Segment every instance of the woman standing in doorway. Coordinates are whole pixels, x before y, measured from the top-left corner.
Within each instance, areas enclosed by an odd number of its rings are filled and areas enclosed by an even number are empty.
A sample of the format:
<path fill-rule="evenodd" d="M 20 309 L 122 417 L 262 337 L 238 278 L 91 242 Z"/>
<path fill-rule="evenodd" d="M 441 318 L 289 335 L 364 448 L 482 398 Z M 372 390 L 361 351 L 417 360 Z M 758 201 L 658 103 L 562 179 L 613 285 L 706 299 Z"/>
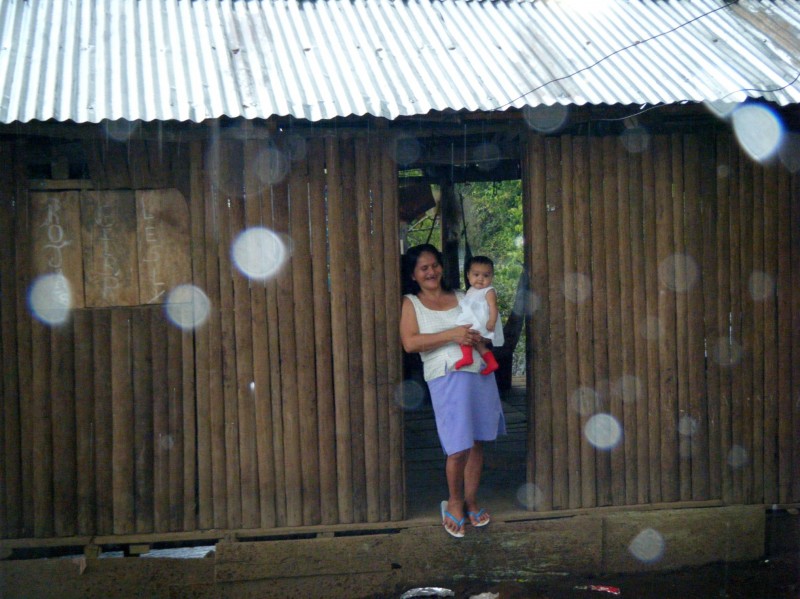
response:
<path fill-rule="evenodd" d="M 480 356 L 476 354 L 472 365 L 457 370 L 453 367 L 462 357 L 461 346 L 466 345 L 475 348 L 481 340 L 480 333 L 468 325 L 458 325 L 459 301 L 464 293 L 447 289 L 442 280 L 442 256 L 438 249 L 428 243 L 409 248 L 404 257 L 404 282 L 411 291 L 403 297 L 400 325 L 401 341 L 406 352 L 420 354 L 423 363 L 424 377 L 430 391 L 439 438 L 446 456 L 446 474 L 449 498 L 440 505 L 443 526 L 450 536 L 464 537 L 466 519 L 476 528 L 490 523 L 490 514 L 479 506 L 477 497 L 483 465 L 483 442 L 493 440 L 505 431 L 505 423 L 494 374 L 480 375 Z"/>

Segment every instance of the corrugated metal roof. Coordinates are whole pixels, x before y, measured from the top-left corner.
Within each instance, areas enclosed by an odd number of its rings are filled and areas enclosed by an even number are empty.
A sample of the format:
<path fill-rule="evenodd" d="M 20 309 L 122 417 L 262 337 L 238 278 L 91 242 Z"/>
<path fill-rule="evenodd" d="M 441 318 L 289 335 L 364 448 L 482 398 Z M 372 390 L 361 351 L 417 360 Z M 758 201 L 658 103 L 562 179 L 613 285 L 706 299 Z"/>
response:
<path fill-rule="evenodd" d="M 220 117 L 267 118 L 274 115 L 289 115 L 314 121 L 342 116 L 369 114 L 389 118 L 447 110 L 490 111 L 551 104 L 649 104 L 759 97 L 783 105 L 800 102 L 800 3 L 793 0 L 741 0 L 731 5 L 720 0 L 179 0 L 0 0 L 0 123 L 56 120 L 94 123 L 105 119 L 198 121 Z"/>

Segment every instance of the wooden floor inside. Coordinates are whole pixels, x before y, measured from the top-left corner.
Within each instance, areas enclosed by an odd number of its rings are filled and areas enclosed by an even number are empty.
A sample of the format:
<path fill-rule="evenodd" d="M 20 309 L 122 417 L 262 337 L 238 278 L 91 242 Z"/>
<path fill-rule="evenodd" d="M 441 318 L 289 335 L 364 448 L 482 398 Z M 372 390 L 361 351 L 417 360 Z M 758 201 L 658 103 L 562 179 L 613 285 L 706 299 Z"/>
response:
<path fill-rule="evenodd" d="M 522 509 L 522 505 L 517 498 L 518 493 L 525 483 L 525 471 L 527 424 L 526 390 L 524 379 L 518 379 L 510 390 L 500 393 L 508 433 L 502 436 L 495 442 L 485 444 L 485 461 L 479 500 L 491 513 L 500 514 Z M 406 465 L 407 519 L 438 517 L 439 503 L 448 496 L 444 470 L 445 459 L 436 431 L 432 407 L 427 403 L 414 410 L 407 411 L 405 417 L 405 447 Z"/>

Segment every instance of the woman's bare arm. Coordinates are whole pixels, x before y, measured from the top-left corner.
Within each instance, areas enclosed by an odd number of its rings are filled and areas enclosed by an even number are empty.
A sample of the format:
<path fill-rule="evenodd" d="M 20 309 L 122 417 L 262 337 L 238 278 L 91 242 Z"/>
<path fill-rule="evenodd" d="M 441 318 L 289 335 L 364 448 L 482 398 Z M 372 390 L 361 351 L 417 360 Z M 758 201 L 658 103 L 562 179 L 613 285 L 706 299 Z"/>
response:
<path fill-rule="evenodd" d="M 480 337 L 478 333 L 471 330 L 470 325 L 459 326 L 437 333 L 420 333 L 415 311 L 411 301 L 407 298 L 403 298 L 400 322 L 400 336 L 404 350 L 408 353 L 417 353 L 432 350 L 450 343 L 465 345 L 474 345 Z"/>
<path fill-rule="evenodd" d="M 497 306 L 497 296 L 495 290 L 491 289 L 486 294 L 485 298 L 489 307 L 489 315 L 486 326 L 487 330 L 494 331 L 497 321 L 499 312 Z"/>

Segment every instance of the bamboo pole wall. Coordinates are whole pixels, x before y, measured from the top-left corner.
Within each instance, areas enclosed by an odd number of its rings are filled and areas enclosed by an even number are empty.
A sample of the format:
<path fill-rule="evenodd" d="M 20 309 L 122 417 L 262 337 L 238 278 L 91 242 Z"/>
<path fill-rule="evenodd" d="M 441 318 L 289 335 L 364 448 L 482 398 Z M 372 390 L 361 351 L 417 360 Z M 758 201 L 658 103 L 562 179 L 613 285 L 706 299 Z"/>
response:
<path fill-rule="evenodd" d="M 182 187 L 189 208 L 188 244 L 178 249 L 190 255 L 191 282 L 207 295 L 211 308 L 205 324 L 187 332 L 174 325 L 160 304 L 73 310 L 67 324 L 49 327 L 30 315 L 27 296 L 31 281 L 29 191 L 21 144 L 0 144 L 0 156 L 11 166 L 0 178 L 0 316 L 0 349 L 3 359 L 0 419 L 0 535 L 4 538 L 161 533 L 210 529 L 251 529 L 397 520 L 404 516 L 402 414 L 393 397 L 400 379 L 399 306 L 400 293 L 396 166 L 386 138 L 329 135 L 297 140 L 201 140 L 165 149 L 133 142 L 127 153 L 92 145 L 97 188 Z M 232 260 L 231 245 L 243 231 L 264 226 L 283 240 L 288 258 L 275 277 L 248 279 Z M 162 156 L 172 167 L 158 166 Z M 171 169 L 184 181 L 170 179 Z"/>
<path fill-rule="evenodd" d="M 749 160 L 729 134 L 710 135 L 668 134 L 649 136 L 644 147 L 630 152 L 619 137 L 527 136 L 524 153 L 524 196 L 534 310 L 530 320 L 531 360 L 528 366 L 530 402 L 528 475 L 538 510 L 720 499 L 728 503 L 783 504 L 800 502 L 800 410 L 800 368 L 800 177 L 777 164 L 761 165 Z"/>

